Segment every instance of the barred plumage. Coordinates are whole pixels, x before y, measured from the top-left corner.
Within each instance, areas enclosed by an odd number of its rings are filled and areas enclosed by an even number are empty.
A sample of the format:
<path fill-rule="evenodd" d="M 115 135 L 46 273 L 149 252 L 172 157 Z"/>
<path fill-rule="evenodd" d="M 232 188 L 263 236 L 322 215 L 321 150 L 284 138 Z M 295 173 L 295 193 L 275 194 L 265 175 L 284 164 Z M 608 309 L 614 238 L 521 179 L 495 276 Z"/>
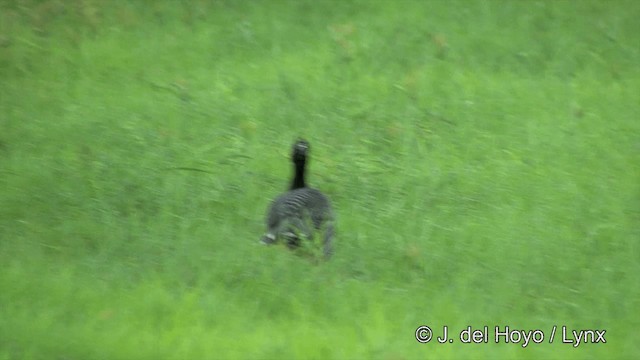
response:
<path fill-rule="evenodd" d="M 292 158 L 295 167 L 294 176 L 289 191 L 279 196 L 271 203 L 266 218 L 267 232 L 262 238 L 262 242 L 266 244 L 272 244 L 283 238 L 291 249 L 300 246 L 300 238 L 311 238 L 316 231 L 324 231 L 323 242 L 325 257 L 330 257 L 332 253 L 332 242 L 334 234 L 334 215 L 328 198 L 318 190 L 306 186 L 305 177 L 305 168 L 309 145 L 305 140 L 300 140 L 294 144 Z"/>

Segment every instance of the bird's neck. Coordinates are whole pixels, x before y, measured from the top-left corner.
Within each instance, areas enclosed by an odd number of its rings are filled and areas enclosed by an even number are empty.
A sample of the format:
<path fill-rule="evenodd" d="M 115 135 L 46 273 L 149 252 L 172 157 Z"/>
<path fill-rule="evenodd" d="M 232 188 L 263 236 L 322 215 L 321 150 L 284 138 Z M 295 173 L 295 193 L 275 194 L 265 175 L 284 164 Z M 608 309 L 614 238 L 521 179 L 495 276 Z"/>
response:
<path fill-rule="evenodd" d="M 305 177 L 305 162 L 301 162 L 299 163 L 295 163 L 294 166 L 294 177 L 291 186 L 290 190 L 307 187 L 306 186 Z"/>

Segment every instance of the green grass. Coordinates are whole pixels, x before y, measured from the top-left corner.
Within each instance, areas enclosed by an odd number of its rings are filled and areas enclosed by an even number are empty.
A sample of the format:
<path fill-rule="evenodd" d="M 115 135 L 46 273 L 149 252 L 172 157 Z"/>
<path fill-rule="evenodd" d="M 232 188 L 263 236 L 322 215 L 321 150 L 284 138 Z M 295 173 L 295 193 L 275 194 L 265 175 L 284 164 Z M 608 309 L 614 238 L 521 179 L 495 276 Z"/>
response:
<path fill-rule="evenodd" d="M 640 69 L 640 5 L 635 1 L 431 1 L 427 2 L 309 1 L 128 2 L 113 8 L 105 1 L 4 1 L 0 10 L 0 359 L 372 358 L 376 359 L 453 358 L 631 358 L 640 352 L 636 334 L 640 304 Z M 320 265 L 281 246 L 259 246 L 265 209 L 289 182 L 289 146 L 300 135 L 312 142 L 311 183 L 331 196 L 338 219 L 335 257 Z M 469 325 L 545 331 L 543 344 L 462 344 L 456 336 Z M 607 343 L 571 347 L 557 334 L 553 345 L 547 341 L 554 325 L 578 329 L 605 329 Z M 413 334 L 419 325 L 448 326 L 454 344 L 418 344 Z M 198 168 L 209 172 L 183 171 L 176 167 Z"/>

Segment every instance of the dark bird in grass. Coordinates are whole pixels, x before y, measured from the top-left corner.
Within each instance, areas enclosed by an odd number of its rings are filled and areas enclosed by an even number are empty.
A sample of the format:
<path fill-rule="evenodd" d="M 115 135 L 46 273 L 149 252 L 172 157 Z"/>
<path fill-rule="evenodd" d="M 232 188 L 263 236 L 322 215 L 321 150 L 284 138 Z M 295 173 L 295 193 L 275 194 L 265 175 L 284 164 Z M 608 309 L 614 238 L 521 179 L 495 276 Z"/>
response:
<path fill-rule="evenodd" d="M 291 159 L 294 167 L 294 172 L 289 190 L 276 198 L 269 207 L 266 218 L 267 231 L 260 240 L 265 244 L 271 244 L 281 241 L 285 242 L 289 248 L 294 249 L 299 247 L 303 239 L 310 239 L 317 233 L 322 234 L 323 244 L 323 251 L 325 258 L 329 258 L 333 251 L 332 245 L 334 234 L 334 214 L 328 197 L 318 190 L 307 186 L 306 179 L 306 169 L 310 147 L 308 142 L 304 140 L 297 140 L 293 146 Z"/>

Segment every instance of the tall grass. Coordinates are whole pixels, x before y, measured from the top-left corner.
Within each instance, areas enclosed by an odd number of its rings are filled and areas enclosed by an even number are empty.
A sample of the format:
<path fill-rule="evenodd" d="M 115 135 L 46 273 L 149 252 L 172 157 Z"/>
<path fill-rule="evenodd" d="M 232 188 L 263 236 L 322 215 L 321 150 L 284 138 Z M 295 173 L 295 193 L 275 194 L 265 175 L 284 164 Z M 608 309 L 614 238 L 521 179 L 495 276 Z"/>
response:
<path fill-rule="evenodd" d="M 640 352 L 635 336 L 640 295 L 640 131 L 637 90 L 640 86 L 639 7 L 634 1 L 526 2 L 310 2 L 128 2 L 117 7 L 106 1 L 60 2 L 52 1 L 3 1 L 0 9 L 0 358 L 195 358 L 628 358 Z M 309 181 L 332 197 L 338 217 L 336 253 L 332 261 L 318 264 L 283 247 L 259 246 L 267 204 L 288 185 L 290 143 L 301 135 L 313 144 Z M 544 331 L 545 343 L 531 344 L 462 344 L 457 335 L 468 326 L 479 329 L 485 326 Z M 606 344 L 563 345 L 559 333 L 552 345 L 548 341 L 553 326 L 606 330 Z M 449 326 L 452 344 L 418 344 L 413 334 L 419 325 Z"/>

